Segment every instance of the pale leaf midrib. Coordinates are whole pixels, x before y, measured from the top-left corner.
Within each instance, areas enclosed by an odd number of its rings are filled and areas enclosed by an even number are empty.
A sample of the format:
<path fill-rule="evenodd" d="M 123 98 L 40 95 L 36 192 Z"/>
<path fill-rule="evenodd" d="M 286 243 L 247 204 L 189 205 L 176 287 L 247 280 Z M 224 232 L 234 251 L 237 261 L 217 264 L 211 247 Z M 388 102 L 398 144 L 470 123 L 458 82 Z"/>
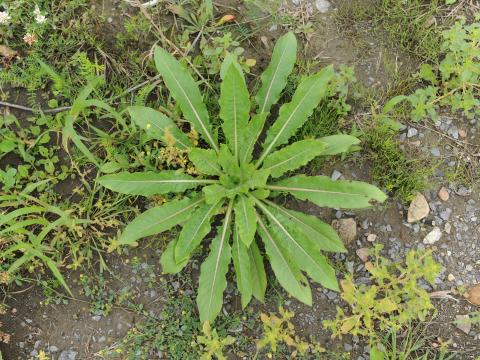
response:
<path fill-rule="evenodd" d="M 173 127 L 175 125 L 173 124 L 169 126 L 168 126 L 164 129 L 153 121 L 148 123 L 151 124 L 158 129 L 163 133 L 164 136 L 165 132 L 165 129 L 169 130 L 168 129 L 169 127 Z M 172 134 L 172 135 L 177 142 L 186 148 L 188 148 L 190 147 L 186 144 L 185 144 L 179 139 Z"/>
<path fill-rule="evenodd" d="M 367 197 L 366 195 L 358 193 L 341 192 L 335 191 L 326 190 L 314 189 L 307 188 L 289 187 L 283 186 L 267 185 L 266 188 L 271 190 L 275 190 L 296 191 L 305 192 L 324 193 L 340 195 L 356 196 L 363 197 Z"/>
<path fill-rule="evenodd" d="M 278 255 L 278 259 L 279 257 L 285 265 L 284 268 L 288 269 L 288 270 L 291 275 L 290 275 L 293 279 L 297 280 L 296 276 L 295 275 L 291 269 L 290 265 L 283 255 L 275 242 L 268 231 L 268 230 L 265 225 L 261 220 L 259 216 L 257 214 L 257 221 L 262 228 L 266 235 L 273 248 L 274 248 Z"/>
<path fill-rule="evenodd" d="M 210 218 L 211 216 L 212 211 L 214 210 L 218 203 L 210 207 L 201 220 L 200 224 L 198 225 L 194 231 L 194 232 L 190 238 L 191 238 L 189 243 L 187 244 L 190 245 L 192 241 L 197 235 L 201 227 L 202 227 L 206 220 Z"/>
<path fill-rule="evenodd" d="M 217 146 L 212 137 L 209 131 L 198 113 L 196 109 L 193 105 L 185 91 L 168 65 L 168 61 L 164 61 L 163 63 L 181 91 L 183 95 L 187 101 L 191 109 L 193 110 L 194 114 L 206 135 L 207 136 L 210 143 L 217 152 L 219 151 Z"/>
<path fill-rule="evenodd" d="M 310 263 L 312 264 L 313 263 L 317 269 L 317 271 L 323 271 L 312 256 L 306 251 L 290 233 L 281 223 L 267 208 L 262 205 L 258 204 L 262 209 L 277 225 L 282 231 L 308 259 L 310 259 Z"/>
<path fill-rule="evenodd" d="M 283 58 L 286 52 L 287 48 L 286 44 L 283 45 L 285 45 L 282 52 L 280 57 L 276 68 L 274 72 L 270 83 L 265 96 L 263 105 L 261 110 L 260 113 L 264 113 L 266 105 L 270 96 L 271 91 L 277 75 L 279 71 L 277 70 L 280 69 L 280 66 L 282 63 Z"/>
<path fill-rule="evenodd" d="M 227 214 L 224 221 L 225 221 L 222 231 L 220 244 L 218 254 L 216 259 L 214 271 L 214 275 L 211 288 L 210 290 L 209 297 L 208 309 L 207 313 L 210 314 L 212 303 L 214 289 L 218 271 L 219 264 L 225 240 L 227 230 L 228 230 L 232 208 L 232 200 L 227 211 Z"/>
<path fill-rule="evenodd" d="M 309 152 L 310 150 L 311 149 L 307 149 L 297 153 L 283 161 L 275 164 L 265 169 L 267 170 L 271 170 L 283 165 L 284 164 L 295 159 L 296 158 L 301 156 L 304 154 Z"/>
<path fill-rule="evenodd" d="M 285 129 L 288 125 L 300 107 L 309 96 L 309 95 L 313 90 L 318 82 L 324 78 L 321 77 L 320 76 L 308 90 L 304 96 L 302 98 L 299 103 L 292 112 L 283 125 L 277 134 L 271 142 L 260 158 L 259 163 L 260 164 L 263 160 L 270 152 L 275 145 L 278 140 L 283 133 Z"/>
<path fill-rule="evenodd" d="M 214 180 L 207 179 L 201 180 L 194 179 L 176 180 L 131 180 L 113 179 L 109 179 L 108 182 L 112 182 L 133 183 L 184 183 L 215 183 L 218 181 Z"/>
<path fill-rule="evenodd" d="M 177 216 L 182 213 L 189 210 L 190 208 L 194 207 L 199 203 L 203 201 L 203 199 L 200 199 L 189 205 L 181 209 L 170 215 L 165 218 L 161 219 L 161 221 L 157 222 L 147 226 L 147 227 L 143 229 L 143 232 L 161 224 L 164 223 L 174 217 Z"/>

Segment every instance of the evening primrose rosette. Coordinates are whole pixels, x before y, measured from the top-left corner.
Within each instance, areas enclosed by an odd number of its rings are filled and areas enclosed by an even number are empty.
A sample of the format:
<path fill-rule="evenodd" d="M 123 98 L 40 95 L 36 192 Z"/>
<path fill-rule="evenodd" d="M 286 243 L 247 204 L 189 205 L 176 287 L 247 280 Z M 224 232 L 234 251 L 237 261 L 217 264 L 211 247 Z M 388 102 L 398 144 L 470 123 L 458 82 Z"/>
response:
<path fill-rule="evenodd" d="M 161 258 L 161 263 L 166 273 L 177 273 L 185 267 L 193 253 L 212 230 L 212 223 L 222 219 L 210 244 L 210 250 L 201 267 L 197 299 L 201 321 L 213 321 L 221 309 L 224 291 L 227 285 L 226 275 L 232 262 L 243 308 L 254 297 L 263 302 L 267 283 L 264 261 L 268 260 L 279 283 L 294 297 L 307 304 L 313 303 L 307 277 L 329 289 L 338 290 L 335 272 L 322 252 L 346 252 L 345 247 L 334 230 L 316 217 L 280 206 L 274 200 L 278 194 L 288 194 L 298 199 L 309 201 L 321 207 L 356 209 L 368 207 L 385 200 L 387 196 L 374 186 L 363 182 L 334 180 L 324 176 L 295 175 L 288 177 L 288 173 L 305 165 L 317 156 L 329 156 L 343 153 L 360 142 L 357 138 L 346 135 L 337 135 L 289 143 L 290 139 L 305 122 L 325 96 L 334 73 L 331 65 L 301 81 L 290 102 L 280 107 L 278 116 L 266 132 L 265 141 L 257 144 L 273 105 L 278 101 L 296 61 L 297 40 L 291 32 L 278 39 L 269 65 L 261 77 L 261 86 L 254 99 L 255 109 L 252 115 L 252 103 L 241 68 L 233 57 L 228 56 L 222 65 L 219 103 L 225 144 L 219 144 L 216 133 L 212 129 L 207 110 L 198 87 L 190 74 L 171 54 L 158 46 L 155 50 L 155 62 L 166 86 L 187 120 L 209 147 L 195 147 L 189 138 L 167 116 L 150 108 L 140 107 L 128 108 L 132 121 L 147 132 L 150 137 L 165 141 L 165 137 L 174 138 L 178 148 L 185 150 L 200 176 L 193 176 L 177 171 L 122 173 L 103 176 L 98 180 L 104 187 L 126 194 L 148 196 L 171 193 L 181 194 L 187 191 L 189 195 L 146 211 L 129 223 L 113 247 L 134 244 L 141 238 L 167 231 L 177 225 L 183 227 L 178 237 L 169 243 Z M 261 149 L 258 156 L 254 156 L 254 147 L 259 145 Z"/>

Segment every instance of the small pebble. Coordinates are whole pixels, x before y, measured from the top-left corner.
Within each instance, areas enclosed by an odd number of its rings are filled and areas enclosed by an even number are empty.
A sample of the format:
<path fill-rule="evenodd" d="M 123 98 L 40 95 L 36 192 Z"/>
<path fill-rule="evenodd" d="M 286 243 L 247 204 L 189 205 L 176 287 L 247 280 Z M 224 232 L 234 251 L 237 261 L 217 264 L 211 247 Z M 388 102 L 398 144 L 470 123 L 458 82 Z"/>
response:
<path fill-rule="evenodd" d="M 442 235 L 441 229 L 437 227 L 435 227 L 431 232 L 427 234 L 423 241 L 424 244 L 431 245 L 439 241 Z"/>
<path fill-rule="evenodd" d="M 334 170 L 331 176 L 332 181 L 333 180 L 337 180 L 341 178 L 342 177 L 342 173 L 338 172 L 340 171 Z"/>
<path fill-rule="evenodd" d="M 367 241 L 372 242 L 373 242 L 377 239 L 377 235 L 375 234 L 369 234 L 367 237 Z"/>
<path fill-rule="evenodd" d="M 437 148 L 432 148 L 430 151 L 432 155 L 436 157 L 440 157 L 441 155 L 440 150 Z"/>
<path fill-rule="evenodd" d="M 359 248 L 361 249 L 357 249 L 356 252 L 357 255 L 364 263 L 368 261 L 369 254 L 368 253 L 368 248 Z"/>
<path fill-rule="evenodd" d="M 441 187 L 439 191 L 438 190 L 438 195 L 439 199 L 445 202 L 449 200 L 449 196 L 450 196 L 448 191 L 445 187 Z"/>
<path fill-rule="evenodd" d="M 410 127 L 407 132 L 407 137 L 410 138 L 416 136 L 418 134 L 418 130 L 414 128 Z"/>

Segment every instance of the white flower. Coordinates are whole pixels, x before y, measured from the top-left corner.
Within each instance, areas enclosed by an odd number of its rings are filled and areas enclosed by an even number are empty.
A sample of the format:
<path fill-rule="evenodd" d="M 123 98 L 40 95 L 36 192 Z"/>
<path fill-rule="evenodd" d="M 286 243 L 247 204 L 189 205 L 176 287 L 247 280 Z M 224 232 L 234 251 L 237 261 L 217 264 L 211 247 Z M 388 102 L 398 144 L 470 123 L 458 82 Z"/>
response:
<path fill-rule="evenodd" d="M 11 18 L 7 11 L 0 11 L 0 24 L 7 24 L 11 19 Z"/>
<path fill-rule="evenodd" d="M 42 14 L 41 13 L 39 8 L 37 4 L 35 7 L 34 13 L 36 22 L 40 24 L 46 22 L 46 16 Z"/>
<path fill-rule="evenodd" d="M 26 34 L 23 38 L 24 42 L 31 46 L 37 42 L 37 39 L 35 34 L 31 33 L 26 33 Z"/>

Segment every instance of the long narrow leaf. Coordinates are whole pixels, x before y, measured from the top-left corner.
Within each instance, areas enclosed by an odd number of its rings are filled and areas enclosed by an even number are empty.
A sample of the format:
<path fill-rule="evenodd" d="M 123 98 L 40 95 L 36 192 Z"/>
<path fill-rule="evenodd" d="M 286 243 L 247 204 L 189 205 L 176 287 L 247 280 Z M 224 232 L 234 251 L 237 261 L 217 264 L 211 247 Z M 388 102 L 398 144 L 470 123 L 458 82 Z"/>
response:
<path fill-rule="evenodd" d="M 187 264 L 190 258 L 187 258 L 182 261 L 177 263 L 174 255 L 175 249 L 178 239 L 174 239 L 176 240 L 171 240 L 162 254 L 160 259 L 160 263 L 162 267 L 162 271 L 167 274 L 174 274 L 179 273 Z"/>
<path fill-rule="evenodd" d="M 382 202 L 387 198 L 385 194 L 375 186 L 363 182 L 353 181 L 332 180 L 328 177 L 324 176 L 315 176 L 311 177 L 300 175 L 283 180 L 277 182 L 267 186 L 269 190 L 288 193 L 302 200 L 307 200 L 312 202 L 319 206 L 347 209 L 365 208 Z"/>
<path fill-rule="evenodd" d="M 273 125 L 267 132 L 267 137 L 264 144 L 265 148 L 257 164 L 259 166 L 270 152 L 277 147 L 288 142 L 289 138 L 294 135 L 298 128 L 301 127 L 313 112 L 321 100 L 327 94 L 328 84 L 334 75 L 333 66 L 328 66 L 317 73 L 308 77 L 300 83 L 296 90 L 290 103 L 283 105 L 280 109 L 280 113 L 278 118 Z"/>
<path fill-rule="evenodd" d="M 253 296 L 262 302 L 264 301 L 265 293 L 267 285 L 267 281 L 263 258 L 257 245 L 255 241 L 251 243 L 251 244 L 247 251 L 250 259 L 251 269 L 251 280 L 252 290 Z"/>
<path fill-rule="evenodd" d="M 154 56 L 157 69 L 163 78 L 164 82 L 179 105 L 184 116 L 207 141 L 214 150 L 219 151 L 218 146 L 210 127 L 208 111 L 202 99 L 199 89 L 191 75 L 188 72 L 174 57 L 162 48 L 156 47 Z"/>
<path fill-rule="evenodd" d="M 239 156 L 240 162 L 249 163 L 252 159 L 252 154 L 255 146 L 264 127 L 268 113 L 262 113 L 253 117 L 248 124 L 244 133 L 244 139 L 241 144 Z"/>
<path fill-rule="evenodd" d="M 240 238 L 247 247 L 249 247 L 253 240 L 256 232 L 256 217 L 255 212 L 254 203 L 252 199 L 242 195 L 239 195 L 236 199 L 234 207 L 235 215 L 235 220 L 239 235 Z"/>
<path fill-rule="evenodd" d="M 80 151 L 87 159 L 98 167 L 99 163 L 96 158 L 93 154 L 86 146 L 82 141 L 82 139 L 76 132 L 73 127 L 74 117 L 68 114 L 65 117 L 65 125 L 62 131 L 63 136 L 62 141 L 64 149 L 68 152 L 68 140 L 70 139 L 77 147 Z"/>
<path fill-rule="evenodd" d="M 138 106 L 131 106 L 127 108 L 133 122 L 147 133 L 150 139 L 157 139 L 162 141 L 166 144 L 171 145 L 172 140 L 176 143 L 172 144 L 179 149 L 187 149 L 191 147 L 192 143 L 186 134 L 182 132 L 170 118 L 160 112 L 148 107 Z"/>
<path fill-rule="evenodd" d="M 295 230 L 302 233 L 306 236 L 314 241 L 319 250 L 334 252 L 347 252 L 342 241 L 335 230 L 329 225 L 321 221 L 315 216 L 308 215 L 300 212 L 284 208 L 270 201 L 266 200 L 265 201 L 271 208 L 275 209 L 277 213 L 282 215 L 292 222 Z"/>
<path fill-rule="evenodd" d="M 281 217 L 271 211 L 259 201 L 257 204 L 265 215 L 269 218 L 271 226 L 274 230 L 274 238 L 281 244 L 282 248 L 286 249 L 292 260 L 298 267 L 306 272 L 312 279 L 326 287 L 333 290 L 338 291 L 338 284 L 334 270 L 329 264 L 327 260 L 321 253 L 310 238 L 296 235 L 285 226 L 285 220 L 290 221 L 285 217 Z"/>
<path fill-rule="evenodd" d="M 262 168 L 270 170 L 272 178 L 276 178 L 282 176 L 285 172 L 297 169 L 305 165 L 310 161 L 324 152 L 326 145 L 319 140 L 311 139 L 296 142 L 277 151 L 271 154 L 266 158 Z"/>
<path fill-rule="evenodd" d="M 220 117 L 223 121 L 222 128 L 229 147 L 236 159 L 238 159 L 241 143 L 244 139 L 244 133 L 249 120 L 250 102 L 249 93 L 242 73 L 232 64 L 227 71 L 221 86 L 221 90 L 219 102 L 220 106 Z"/>
<path fill-rule="evenodd" d="M 0 226 L 4 225 L 17 218 L 23 216 L 31 214 L 36 214 L 42 212 L 44 212 L 46 209 L 40 206 L 29 206 L 12 211 L 6 214 L 0 214 Z"/>
<path fill-rule="evenodd" d="M 251 300 L 253 294 L 252 285 L 252 273 L 251 275 L 252 268 L 251 259 L 249 255 L 247 246 L 241 240 L 239 234 L 238 227 L 234 228 L 233 240 L 232 255 L 235 271 L 236 276 L 237 286 L 241 295 L 242 308 L 245 308 Z"/>
<path fill-rule="evenodd" d="M 282 286 L 293 296 L 306 304 L 311 305 L 312 301 L 311 291 L 307 280 L 298 266 L 290 261 L 290 257 L 286 250 L 281 248 L 274 238 L 274 234 L 267 227 L 259 216 L 257 214 L 257 221 L 259 225 L 259 232 L 265 245 L 265 250 L 277 279 Z"/>
<path fill-rule="evenodd" d="M 333 135 L 320 138 L 318 140 L 326 144 L 326 148 L 324 150 L 320 155 L 337 155 L 348 151 L 354 146 L 360 144 L 360 140 L 354 136 L 339 134 L 341 135 Z"/>
<path fill-rule="evenodd" d="M 175 249 L 175 262 L 180 263 L 189 258 L 191 253 L 194 251 L 211 229 L 211 223 L 212 217 L 218 213 L 223 202 L 219 202 L 212 205 L 208 204 L 204 204 L 192 213 L 184 225 L 176 244 Z"/>
<path fill-rule="evenodd" d="M 222 174 L 221 168 L 218 162 L 218 158 L 217 154 L 213 149 L 209 149 L 193 148 L 189 153 L 189 158 L 195 167 L 196 170 L 202 174 L 207 175 L 216 175 L 218 176 Z"/>
<path fill-rule="evenodd" d="M 197 187 L 201 185 L 215 183 L 218 181 L 212 180 L 198 179 L 186 174 L 174 171 L 165 170 L 159 173 L 151 172 L 141 172 L 133 173 L 123 172 L 115 174 L 107 175 L 100 177 L 97 181 L 105 187 L 111 190 L 126 194 L 149 196 L 157 194 L 176 193 Z"/>
<path fill-rule="evenodd" d="M 286 86 L 288 77 L 292 71 L 296 61 L 297 43 L 295 36 L 291 31 L 281 37 L 276 43 L 272 55 L 271 62 L 261 76 L 262 84 L 256 97 L 256 101 L 258 105 L 258 113 L 269 113 L 271 106 L 277 102 L 282 91 Z"/>
<path fill-rule="evenodd" d="M 130 245 L 134 244 L 136 240 L 148 236 L 161 233 L 170 229 L 174 226 L 185 221 L 190 217 L 193 210 L 202 203 L 203 199 L 193 199 L 183 198 L 185 199 L 171 201 L 162 206 L 149 209 L 138 216 L 130 223 L 127 226 L 121 235 L 118 241 L 115 245 Z"/>
<path fill-rule="evenodd" d="M 0 230 L 0 235 L 1 235 L 13 232 L 18 232 L 23 230 L 21 229 L 24 229 L 29 226 L 36 225 L 44 226 L 50 223 L 46 220 L 42 218 L 32 218 L 34 219 L 30 219 L 17 222 L 14 223 L 10 226 Z"/>
<path fill-rule="evenodd" d="M 210 248 L 210 252 L 208 256 L 201 266 L 197 299 L 197 305 L 199 310 L 201 323 L 208 321 L 212 322 L 221 310 L 223 301 L 223 293 L 227 286 L 226 275 L 231 259 L 231 247 L 229 243 L 230 233 L 230 226 L 233 202 L 230 201 L 223 224 L 219 229 L 218 235 L 212 241 Z"/>

